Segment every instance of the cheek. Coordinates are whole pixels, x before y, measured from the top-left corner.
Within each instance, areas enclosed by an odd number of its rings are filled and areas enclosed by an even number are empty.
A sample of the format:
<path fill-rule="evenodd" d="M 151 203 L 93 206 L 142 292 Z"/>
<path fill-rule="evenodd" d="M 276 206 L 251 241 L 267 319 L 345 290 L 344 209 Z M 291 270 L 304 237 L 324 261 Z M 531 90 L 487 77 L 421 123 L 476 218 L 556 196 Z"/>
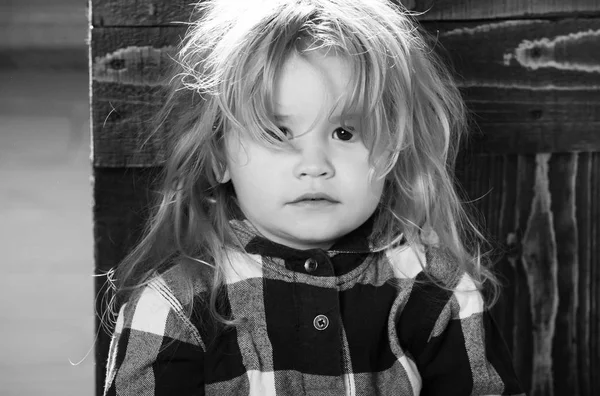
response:
<path fill-rule="evenodd" d="M 231 179 L 238 198 L 247 201 L 257 202 L 269 200 L 273 193 L 273 189 L 278 185 L 276 172 L 273 166 L 273 161 L 269 161 L 259 153 L 253 152 L 246 152 L 228 162 L 230 169 Z"/>
<path fill-rule="evenodd" d="M 383 184 L 383 180 L 378 180 L 376 171 L 369 160 L 369 153 L 365 146 L 362 149 L 347 153 L 340 157 L 341 161 L 338 162 L 337 169 L 348 178 L 354 179 L 354 184 L 362 184 L 364 188 L 368 188 L 375 190 L 379 188 Z"/>
<path fill-rule="evenodd" d="M 252 164 L 248 164 L 241 166 L 233 164 L 231 171 L 231 180 L 238 196 L 251 197 L 259 195 L 261 190 L 260 186 L 265 179 L 261 175 L 257 176 L 257 171 L 253 169 Z"/>
<path fill-rule="evenodd" d="M 241 139 L 231 137 L 227 143 L 227 165 L 230 172 L 232 181 L 235 187 L 241 188 L 249 184 L 256 184 L 257 175 L 260 179 L 260 160 L 261 156 L 252 142 L 241 141 Z"/>
<path fill-rule="evenodd" d="M 348 188 L 347 193 L 356 200 L 355 203 L 359 205 L 376 206 L 380 201 L 383 191 L 385 182 L 384 178 L 378 178 L 376 174 L 367 163 L 357 164 L 356 161 L 350 161 L 345 164 L 344 176 L 339 185 L 342 188 Z"/>
<path fill-rule="evenodd" d="M 236 140 L 228 142 L 226 151 L 227 161 L 228 166 L 232 172 L 238 173 L 244 170 L 242 169 L 247 166 L 250 160 L 247 150 Z"/>
<path fill-rule="evenodd" d="M 374 175 L 370 181 L 370 189 L 369 187 L 370 195 L 371 199 L 374 206 L 377 206 L 381 200 L 383 193 L 385 182 L 385 180 L 376 178 Z"/>
<path fill-rule="evenodd" d="M 385 177 L 381 177 L 378 171 L 374 167 L 367 159 L 364 166 L 366 177 L 365 185 L 368 190 L 372 200 L 379 202 L 383 193 L 385 184 Z"/>

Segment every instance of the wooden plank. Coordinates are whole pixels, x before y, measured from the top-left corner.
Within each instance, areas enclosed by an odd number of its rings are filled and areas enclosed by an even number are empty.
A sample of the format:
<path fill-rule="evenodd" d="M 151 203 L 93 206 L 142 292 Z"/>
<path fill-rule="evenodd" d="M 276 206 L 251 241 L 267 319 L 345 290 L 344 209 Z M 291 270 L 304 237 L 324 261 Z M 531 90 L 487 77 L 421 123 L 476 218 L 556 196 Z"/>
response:
<path fill-rule="evenodd" d="M 589 190 L 591 191 L 589 208 L 590 220 L 591 225 L 589 234 L 590 246 L 594 248 L 589 249 L 590 277 L 591 282 L 590 289 L 590 314 L 589 318 L 590 322 L 590 339 L 591 359 L 589 373 L 592 379 L 591 394 L 600 394 L 600 378 L 597 374 L 600 370 L 600 337 L 597 336 L 600 334 L 600 264 L 600 252 L 598 248 L 600 239 L 600 156 L 594 153 L 591 158 Z M 587 248 L 587 246 L 582 246 L 582 250 Z"/>
<path fill-rule="evenodd" d="M 94 165 L 99 166 L 136 166 L 159 165 L 164 159 L 164 151 L 163 138 L 166 133 L 166 126 L 141 148 L 153 127 L 152 118 L 161 107 L 165 84 L 163 80 L 172 64 L 171 58 L 174 54 L 176 46 L 185 30 L 181 28 L 124 28 L 122 29 L 93 29 L 92 34 L 91 56 L 93 60 L 92 71 L 92 125 L 94 145 Z"/>
<path fill-rule="evenodd" d="M 600 19 L 569 19 L 557 21 L 533 20 L 512 20 L 495 23 L 434 23 L 426 24 L 428 31 L 437 33 L 434 40 L 439 40 L 440 45 L 449 55 L 459 73 L 461 85 L 469 87 L 500 87 L 517 88 L 522 87 L 534 90 L 570 90 L 574 88 L 584 88 L 597 89 L 600 85 Z"/>
<path fill-rule="evenodd" d="M 575 17 L 600 15 L 600 0 L 542 1 L 505 0 L 500 2 L 491 0 L 467 0 L 458 2 L 454 0 L 400 0 L 411 11 L 426 12 L 418 19 L 427 20 L 473 20 L 530 17 Z M 170 25 L 176 21 L 188 21 L 193 8 L 190 1 L 177 0 L 166 2 L 158 2 L 154 0 L 91 0 L 92 14 L 92 23 L 94 27 L 122 26 L 147 26 Z"/>
<path fill-rule="evenodd" d="M 95 254 L 96 268 L 100 271 L 105 271 L 113 267 L 121 261 L 127 251 L 139 238 L 141 231 L 141 225 L 148 216 L 148 207 L 152 200 L 153 180 L 158 172 L 158 168 L 122 169 L 114 168 L 94 169 L 94 229 L 96 248 Z"/>
<path fill-rule="evenodd" d="M 596 15 L 600 15 L 600 0 L 581 0 L 559 1 L 555 0 L 537 1 L 511 0 L 496 1 L 490 0 L 464 0 L 460 1 L 450 0 L 410 0 L 409 3 L 413 3 L 413 10 L 427 13 L 419 19 L 428 20 L 472 20 L 530 17 L 576 17 Z"/>
<path fill-rule="evenodd" d="M 573 153 L 553 154 L 548 163 L 549 194 L 552 198 L 550 210 L 552 214 L 554 239 L 557 243 L 556 257 L 557 263 L 557 271 L 558 303 L 554 325 L 555 329 L 552 348 L 553 372 L 563 374 L 554 376 L 553 389 L 556 395 L 571 394 L 581 394 L 578 371 L 577 329 L 583 323 L 587 325 L 587 321 L 578 322 L 577 317 L 578 290 L 580 273 L 579 264 L 579 244 L 575 204 L 578 155 Z M 584 186 L 579 186 L 579 192 L 585 193 Z"/>
<path fill-rule="evenodd" d="M 492 24 L 430 24 L 430 30 L 440 29 L 439 40 L 454 64 L 468 105 L 473 113 L 474 129 L 483 132 L 474 134 L 471 140 L 474 151 L 496 153 L 519 153 L 589 151 L 600 150 L 600 53 L 600 19 L 587 20 L 569 20 L 553 23 L 542 21 L 515 21 Z M 94 142 L 94 165 L 99 166 L 157 166 L 164 158 L 162 139 L 164 130 L 142 150 L 140 146 L 147 136 L 151 117 L 162 103 L 158 93 L 176 45 L 184 28 L 116 28 L 96 29 L 92 30 L 92 49 L 93 71 L 92 97 Z"/>
<path fill-rule="evenodd" d="M 534 192 L 533 188 L 536 171 L 534 154 L 525 156 L 518 156 L 515 161 L 517 165 L 515 177 L 516 185 L 516 204 L 511 215 L 505 212 L 505 216 L 513 221 L 513 230 L 506 240 L 510 240 L 515 253 L 509 257 L 516 272 L 517 303 L 515 307 L 515 325 L 513 332 L 516 341 L 513 350 L 516 365 L 515 367 L 520 376 L 526 391 L 531 390 L 532 386 L 534 353 L 533 345 L 535 324 L 531 313 L 531 301 L 533 296 L 528 284 L 526 271 L 522 264 L 523 246 L 522 242 L 524 232 L 526 228 L 528 215 L 534 198 Z"/>
<path fill-rule="evenodd" d="M 94 243 L 95 272 L 97 276 L 95 280 L 96 310 L 99 314 L 96 318 L 96 328 L 100 329 L 95 346 L 96 372 L 96 395 L 101 395 L 104 382 L 107 358 L 112 328 L 101 328 L 99 318 L 107 318 L 106 304 L 110 295 L 104 298 L 107 287 L 107 280 L 106 273 L 112 268 L 117 266 L 140 237 L 144 221 L 148 218 L 148 208 L 152 198 L 152 192 L 155 187 L 153 180 L 158 171 L 158 168 L 130 169 L 121 169 L 117 168 L 107 169 L 94 168 Z"/>
<path fill-rule="evenodd" d="M 126 26 L 172 26 L 179 22 L 188 22 L 193 9 L 193 2 L 188 0 L 173 0 L 167 1 L 145 0 L 90 0 L 91 8 L 91 22 L 93 27 Z"/>
<path fill-rule="evenodd" d="M 580 153 L 576 179 L 577 190 L 575 207 L 576 211 L 577 233 L 580 244 L 578 252 L 579 260 L 579 274 L 578 293 L 577 320 L 590 324 L 591 308 L 592 262 L 590 261 L 591 251 L 585 248 L 592 245 L 591 237 L 594 219 L 593 208 L 591 184 L 592 176 L 592 161 L 593 155 L 589 153 Z M 576 347 L 577 355 L 577 365 L 581 368 L 578 372 L 579 390 L 580 394 L 587 395 L 595 394 L 591 392 L 593 378 L 590 374 L 594 371 L 582 369 L 591 367 L 591 356 L 587 353 L 593 339 L 598 338 L 591 334 L 591 326 L 577 326 L 576 338 L 578 342 Z"/>
<path fill-rule="evenodd" d="M 554 235 L 553 220 L 551 209 L 551 197 L 549 191 L 548 168 L 549 154 L 541 154 L 536 156 L 536 170 L 534 182 L 534 197 L 528 212 L 521 242 L 522 250 L 520 261 L 524 268 L 527 282 L 531 297 L 530 303 L 533 325 L 533 369 L 531 381 L 531 395 L 553 395 L 553 369 L 552 344 L 555 329 L 554 324 L 558 307 L 558 295 L 557 278 L 558 264 L 556 256 L 557 252 L 557 242 Z"/>

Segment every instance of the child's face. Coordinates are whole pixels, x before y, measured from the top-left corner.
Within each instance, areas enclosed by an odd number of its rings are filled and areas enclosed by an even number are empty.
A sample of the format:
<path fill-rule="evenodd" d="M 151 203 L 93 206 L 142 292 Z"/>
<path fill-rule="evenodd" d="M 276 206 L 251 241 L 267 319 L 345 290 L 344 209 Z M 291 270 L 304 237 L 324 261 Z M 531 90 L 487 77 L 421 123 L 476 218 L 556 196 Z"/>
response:
<path fill-rule="evenodd" d="M 227 135 L 227 168 L 222 182 L 232 181 L 240 207 L 247 218 L 263 235 L 272 241 L 298 249 L 320 248 L 327 249 L 338 239 L 358 227 L 373 214 L 381 198 L 384 182 L 382 178 L 370 177 L 369 151 L 361 139 L 360 119 L 346 122 L 356 130 L 343 129 L 339 117 L 342 109 L 336 109 L 331 120 L 326 117 L 335 104 L 336 99 L 347 92 L 350 82 L 350 66 L 344 58 L 314 50 L 307 56 L 292 55 L 286 62 L 274 85 L 275 114 L 288 116 L 278 124 L 290 136 L 294 149 L 274 150 L 257 143 L 248 134 L 232 132 Z"/>

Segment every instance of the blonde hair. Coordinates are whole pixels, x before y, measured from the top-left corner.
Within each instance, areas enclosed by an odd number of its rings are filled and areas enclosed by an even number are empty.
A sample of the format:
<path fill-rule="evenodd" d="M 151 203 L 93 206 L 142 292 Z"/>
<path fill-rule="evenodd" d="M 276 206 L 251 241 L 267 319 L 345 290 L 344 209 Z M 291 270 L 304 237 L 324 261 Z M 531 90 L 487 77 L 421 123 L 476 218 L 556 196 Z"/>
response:
<path fill-rule="evenodd" d="M 413 15 L 401 6 L 382 0 L 206 0 L 197 4 L 194 15 L 178 53 L 175 71 L 169 85 L 170 92 L 161 115 L 160 125 L 170 125 L 169 155 L 161 177 L 163 181 L 160 200 L 148 224 L 143 238 L 117 269 L 118 293 L 125 299 L 146 283 L 155 272 L 185 258 L 214 268 L 209 311 L 220 321 L 228 322 L 215 311 L 224 280 L 218 259 L 225 245 L 241 248 L 228 222 L 240 215 L 231 185 L 218 183 L 226 162 L 223 144 L 224 131 L 241 128 L 263 144 L 280 148 L 286 141 L 273 119 L 273 82 L 291 53 L 302 55 L 314 50 L 331 50 L 350 61 L 353 73 L 348 103 L 343 104 L 344 111 L 361 107 L 372 163 L 387 180 L 375 230 L 392 242 L 399 228 L 409 242 L 431 243 L 422 237 L 424 229 L 434 231 L 440 244 L 455 258 L 457 272 L 469 272 L 478 287 L 489 281 L 492 287 L 492 303 L 497 295 L 497 281 L 481 262 L 484 255 L 478 252 L 486 241 L 466 214 L 454 185 L 453 168 L 461 137 L 466 130 L 466 111 L 459 92 L 447 68 L 433 52 L 427 35 L 420 31 Z"/>

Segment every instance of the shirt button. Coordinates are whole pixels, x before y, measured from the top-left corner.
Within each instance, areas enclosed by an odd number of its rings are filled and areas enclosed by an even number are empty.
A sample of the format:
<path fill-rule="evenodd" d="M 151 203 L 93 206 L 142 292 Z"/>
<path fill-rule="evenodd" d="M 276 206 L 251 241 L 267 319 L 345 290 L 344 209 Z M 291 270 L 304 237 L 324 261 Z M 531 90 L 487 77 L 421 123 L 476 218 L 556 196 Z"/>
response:
<path fill-rule="evenodd" d="M 315 271 L 317 269 L 318 265 L 317 261 L 315 259 L 311 258 L 310 258 L 305 261 L 304 266 L 305 270 L 310 273 Z"/>
<path fill-rule="evenodd" d="M 314 319 L 313 324 L 316 329 L 320 331 L 324 330 L 328 327 L 329 323 L 329 320 L 327 316 L 321 314 L 321 315 L 316 316 Z"/>

